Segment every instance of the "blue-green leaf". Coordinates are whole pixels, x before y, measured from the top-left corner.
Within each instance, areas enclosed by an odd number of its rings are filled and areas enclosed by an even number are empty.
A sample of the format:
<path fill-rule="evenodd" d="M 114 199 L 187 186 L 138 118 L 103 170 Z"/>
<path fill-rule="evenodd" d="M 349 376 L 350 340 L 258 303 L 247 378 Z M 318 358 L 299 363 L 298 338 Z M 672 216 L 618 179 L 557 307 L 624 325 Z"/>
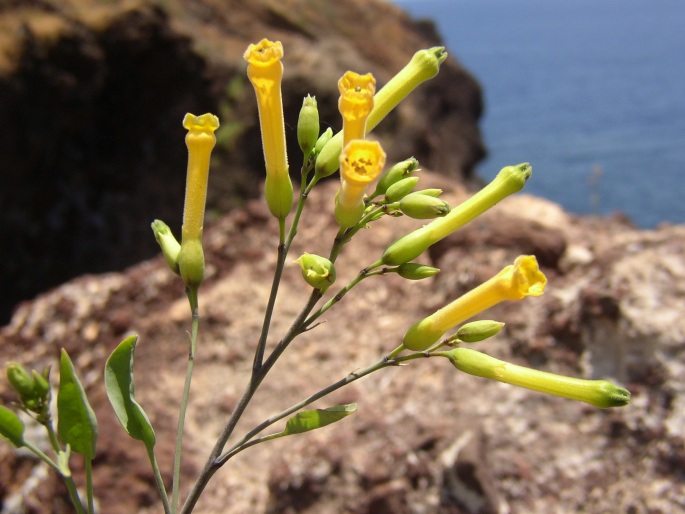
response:
<path fill-rule="evenodd" d="M 300 412 L 288 420 L 285 429 L 281 435 L 289 435 L 301 433 L 317 429 L 336 422 L 354 413 L 357 409 L 356 403 L 352 403 L 323 409 L 318 409 Z"/>
<path fill-rule="evenodd" d="M 110 356 L 105 366 L 105 383 L 107 395 L 119 421 L 128 434 L 133 438 L 142 441 L 149 448 L 155 445 L 156 440 L 154 431 L 148 417 L 142 408 L 135 400 L 133 378 L 133 367 L 134 353 L 138 338 L 137 336 L 131 336 L 122 341 Z"/>
<path fill-rule="evenodd" d="M 3 406 L 0 406 L 0 435 L 9 441 L 14 447 L 18 448 L 24 446 L 24 441 L 23 437 L 24 431 L 24 424 L 15 412 Z"/>
<path fill-rule="evenodd" d="M 69 444 L 72 450 L 83 455 L 87 458 L 92 460 L 95 455 L 98 432 L 96 416 L 88 401 L 83 387 L 77 376 L 72 363 L 66 351 L 62 349 L 60 360 L 60 381 L 57 399 L 58 417 L 58 434 L 64 444 Z"/>

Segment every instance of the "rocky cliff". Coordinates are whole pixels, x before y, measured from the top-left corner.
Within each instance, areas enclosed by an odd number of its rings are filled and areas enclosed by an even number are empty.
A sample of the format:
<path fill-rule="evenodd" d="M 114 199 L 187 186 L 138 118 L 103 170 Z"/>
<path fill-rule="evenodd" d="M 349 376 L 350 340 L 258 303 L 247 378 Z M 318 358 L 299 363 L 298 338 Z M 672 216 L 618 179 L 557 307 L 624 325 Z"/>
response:
<path fill-rule="evenodd" d="M 431 25 L 416 23 L 396 7 L 381 1 L 352 0 L 340 3 L 305 0 L 274 1 L 206 0 L 136 0 L 121 2 L 78 0 L 38 0 L 9 3 L 0 9 L 0 139 L 0 201 L 5 213 L 0 233 L 3 244 L 3 272 L 0 278 L 0 322 L 6 322 L 15 303 L 82 273 L 117 270 L 154 255 L 155 247 L 149 236 L 149 220 L 159 218 L 177 224 L 185 179 L 182 119 L 185 112 L 218 114 L 222 122 L 212 179 L 210 207 L 223 212 L 259 194 L 262 159 L 254 96 L 245 76 L 242 55 L 248 44 L 267 37 L 285 44 L 284 106 L 292 155 L 296 155 L 295 122 L 304 96 L 309 93 L 318 96 L 323 122 L 339 129 L 337 79 L 348 69 L 374 73 L 380 86 L 402 67 L 416 50 L 441 43 Z M 484 151 L 477 124 L 482 109 L 479 85 L 454 59 L 449 59 L 436 80 L 422 88 L 376 131 L 393 159 L 413 155 L 434 168 L 459 177 L 469 177 Z"/>
<path fill-rule="evenodd" d="M 490 354 L 537 368 L 580 377 L 612 377 L 631 389 L 633 400 L 627 408 L 605 411 L 457 373 L 446 363 L 424 360 L 373 375 L 335 394 L 326 404 L 357 401 L 360 411 L 346 421 L 314 433 L 261 445 L 241 454 L 219 473 L 197 510 L 202 513 L 286 512 L 415 513 L 675 512 L 682 509 L 685 417 L 682 298 L 685 293 L 685 227 L 664 227 L 654 231 L 639 231 L 619 219 L 575 218 L 548 202 L 524 195 L 509 199 L 438 246 L 422 260 L 443 269 L 435 279 L 413 284 L 388 275 L 365 281 L 326 317 L 326 321 L 293 346 L 260 391 L 239 432 L 350 372 L 369 364 L 396 346 L 408 324 L 484 280 L 521 253 L 536 253 L 550 281 L 546 295 L 493 308 L 486 316 L 508 322 L 504 332 L 481 347 Z M 127 441 L 104 399 L 101 375 L 104 359 L 121 339 L 134 331 L 141 337 L 136 358 L 136 393 L 155 425 L 162 468 L 169 471 L 175 418 L 187 353 L 188 308 L 178 280 L 159 257 L 119 273 L 81 277 L 23 305 L 0 334 L 0 362 L 12 358 L 36 365 L 51 362 L 65 346 L 82 372 L 102 426 L 94 479 L 99 501 L 107 513 L 159 512 L 143 449 Z M 273 265 L 276 227 L 261 201 L 256 201 L 219 219 L 206 234 L 208 279 L 202 290 L 202 327 L 189 417 L 184 473 L 186 484 L 199 468 L 219 430 L 238 399 L 250 369 Z M 5 505 L 25 505 L 29 512 L 68 512 L 57 480 L 29 457 L 1 445 L 0 464 Z M 364 232 L 343 252 L 338 270 L 341 284 L 379 255 L 389 241 L 417 223 L 392 218 Z M 288 266 L 273 327 L 280 334 L 306 297 L 298 269 Z M 337 230 L 331 215 L 308 217 L 293 255 L 323 248 Z M 330 182 L 311 194 L 310 212 L 329 212 L 336 185 Z M 452 204 L 466 194 L 453 181 L 425 172 L 422 183 L 449 189 Z"/>
<path fill-rule="evenodd" d="M 685 415 L 684 360 L 685 226 L 665 226 L 653 231 L 639 231 L 620 218 L 575 218 L 545 200 L 522 195 L 511 198 L 432 249 L 422 260 L 443 269 L 436 278 L 412 284 L 390 275 L 366 280 L 290 350 L 264 384 L 238 433 L 394 348 L 410 323 L 488 278 L 520 253 L 535 253 L 550 281 L 545 296 L 498 306 L 486 315 L 507 322 L 504 332 L 481 346 L 489 354 L 537 368 L 586 378 L 611 377 L 630 389 L 634 399 L 628 408 L 606 411 L 464 375 L 432 358 L 375 374 L 346 388 L 321 405 L 356 401 L 360 412 L 330 428 L 257 446 L 238 456 L 215 477 L 197 513 L 491 513 L 608 512 L 671 513 L 685 509 Z M 385 3 L 357 1 L 338 3 L 297 1 L 114 3 L 25 1 L 2 13 L 0 93 L 3 130 L 2 204 L 10 214 L 3 224 L 4 279 L 24 279 L 29 269 L 45 283 L 85 269 L 100 271 L 138 259 L 154 248 L 148 222 L 161 216 L 177 231 L 182 207 L 185 153 L 179 121 L 185 111 L 219 111 L 225 130 L 214 173 L 214 189 L 235 198 L 258 193 L 256 170 L 261 174 L 255 106 L 243 77 L 241 55 L 247 43 L 263 35 L 283 40 L 286 47 L 286 116 L 292 120 L 305 93 L 316 93 L 325 119 L 337 126 L 335 76 L 348 67 L 373 70 L 384 82 L 418 47 L 436 44 L 436 35 Z M 131 332 L 141 335 L 136 358 L 136 395 L 156 426 L 160 463 L 168 482 L 178 404 L 187 355 L 188 307 L 179 281 L 158 257 L 117 272 L 83 275 L 22 304 L 0 334 L 0 364 L 11 359 L 37 367 L 55 362 L 61 346 L 67 348 L 79 369 L 101 424 L 94 488 L 103 513 L 160 512 L 144 449 L 128 441 L 106 402 L 101 376 L 105 357 Z M 202 327 L 188 420 L 183 484 L 189 485 L 241 393 L 249 373 L 274 264 L 277 229 L 261 200 L 246 200 L 242 206 L 217 217 L 205 232 L 208 271 L 201 298 Z M 467 196 L 461 180 L 483 152 L 476 125 L 481 101 L 476 83 L 452 60 L 435 81 L 390 120 L 379 136 L 397 159 L 414 153 L 425 167 L 452 173 L 422 172 L 422 185 L 444 188 L 452 205 Z M 62 484 L 32 457 L 0 443 L 0 498 L 5 512 L 70 512 Z M 341 256 L 338 272 L 342 284 L 380 255 L 388 243 L 418 223 L 391 218 L 360 234 Z M 330 212 L 336 184 L 329 182 L 313 191 L 293 255 L 321 250 L 335 236 L 336 226 Z M 306 295 L 298 269 L 288 266 L 276 312 L 273 334 L 281 334 Z M 0 381 L 2 404 L 12 399 L 4 381 Z M 225 205 L 215 192 L 214 206 Z"/>

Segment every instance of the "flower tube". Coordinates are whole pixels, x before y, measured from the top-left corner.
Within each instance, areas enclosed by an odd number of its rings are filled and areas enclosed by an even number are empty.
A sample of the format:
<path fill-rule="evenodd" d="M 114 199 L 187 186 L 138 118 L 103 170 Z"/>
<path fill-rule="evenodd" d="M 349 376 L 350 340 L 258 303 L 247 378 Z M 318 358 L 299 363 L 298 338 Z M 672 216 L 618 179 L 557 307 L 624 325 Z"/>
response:
<path fill-rule="evenodd" d="M 539 270 L 537 261 L 534 256 L 518 256 L 512 265 L 507 266 L 496 275 L 479 286 L 427 317 L 413 325 L 406 333 L 403 340 L 405 348 L 415 351 L 423 351 L 438 341 L 444 333 L 466 320 L 503 301 L 510 300 L 518 300 L 528 296 L 539 296 L 543 294 L 547 280 L 544 274 Z"/>
<path fill-rule="evenodd" d="M 342 228 L 348 228 L 354 226 L 361 218 L 365 209 L 363 198 L 367 186 L 378 177 L 385 163 L 386 155 L 381 146 L 378 142 L 355 139 L 348 144 L 341 155 L 341 186 L 336 197 L 335 214 L 336 219 Z"/>
<path fill-rule="evenodd" d="M 181 276 L 187 286 L 197 287 L 202 282 L 204 273 L 204 255 L 202 247 L 202 237 L 208 178 L 211 153 L 216 141 L 214 132 L 219 126 L 219 121 L 217 117 L 211 114 L 196 116 L 192 114 L 186 114 L 183 121 L 183 126 L 189 131 L 185 139 L 188 150 L 188 163 L 181 246 L 178 256 L 178 265 Z"/>
<path fill-rule="evenodd" d="M 264 39 L 257 44 L 251 44 L 244 54 L 244 59 L 248 62 L 247 75 L 254 88 L 257 100 L 266 171 L 265 194 L 268 206 L 272 214 L 279 219 L 285 219 L 292 207 L 293 193 L 292 183 L 289 176 L 286 150 L 281 87 L 283 72 L 283 48 L 281 43 Z"/>

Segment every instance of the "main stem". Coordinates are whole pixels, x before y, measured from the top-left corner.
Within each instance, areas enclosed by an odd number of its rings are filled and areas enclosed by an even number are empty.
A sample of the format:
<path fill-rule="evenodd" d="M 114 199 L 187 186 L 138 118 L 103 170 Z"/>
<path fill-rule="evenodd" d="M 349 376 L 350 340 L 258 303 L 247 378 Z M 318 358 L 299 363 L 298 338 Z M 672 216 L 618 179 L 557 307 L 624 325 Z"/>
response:
<path fill-rule="evenodd" d="M 306 167 L 303 167 L 303 179 L 301 183 L 301 193 L 291 227 L 286 238 L 284 232 L 284 220 L 279 220 L 279 242 L 277 262 L 270 294 L 259 340 L 255 353 L 251 378 L 245 391 L 220 435 L 180 512 L 186 514 L 191 512 L 210 479 L 222 465 L 215 461 L 221 454 L 235 427 L 261 383 L 280 356 L 294 338 L 303 331 L 303 323 L 322 295 L 318 290 L 313 290 L 309 300 L 289 330 L 265 362 L 263 360 L 271 320 L 286 258 L 293 240 L 297 233 L 297 229 L 301 215 L 309 193 L 316 183 L 315 178 L 306 187 Z"/>
<path fill-rule="evenodd" d="M 179 414 L 174 461 L 172 489 L 172 497 L 171 512 L 174 514 L 178 512 L 179 501 L 180 475 L 182 446 L 182 442 L 184 430 L 184 425 L 190 390 L 195 357 L 198 330 L 199 326 L 198 293 L 198 287 L 187 287 L 187 293 L 192 313 L 192 324 L 190 342 L 190 349 L 188 359 L 186 375 Z"/>

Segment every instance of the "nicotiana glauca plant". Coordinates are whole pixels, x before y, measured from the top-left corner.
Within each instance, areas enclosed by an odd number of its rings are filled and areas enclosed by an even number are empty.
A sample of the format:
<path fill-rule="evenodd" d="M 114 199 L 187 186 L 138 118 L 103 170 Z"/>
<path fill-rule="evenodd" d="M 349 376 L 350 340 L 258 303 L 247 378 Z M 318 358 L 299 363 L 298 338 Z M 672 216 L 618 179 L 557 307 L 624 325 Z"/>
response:
<path fill-rule="evenodd" d="M 305 97 L 296 128 L 302 155 L 300 190 L 295 202 L 286 149 L 281 90 L 283 48 L 280 42 L 263 41 L 249 46 L 244 56 L 257 99 L 266 173 L 265 198 L 279 235 L 273 281 L 259 336 L 255 342 L 251 375 L 242 395 L 218 436 L 187 497 L 181 501 L 181 450 L 194 366 L 199 344 L 200 292 L 204 277 L 205 261 L 202 240 L 209 167 L 219 121 L 213 114 L 186 115 L 183 121 L 188 151 L 187 183 L 180 244 L 164 221 L 155 220 L 151 226 L 170 270 L 181 277 L 192 313 L 186 378 L 180 403 L 171 488 L 163 480 L 155 455 L 156 434 L 142 406 L 135 400 L 133 367 L 137 336 L 128 337 L 112 352 L 105 365 L 104 382 L 109 400 L 126 434 L 145 445 L 165 514 L 191 513 L 214 475 L 238 453 L 267 441 L 325 427 L 355 413 L 357 404 L 338 405 L 323 409 L 305 409 L 312 403 L 353 382 L 382 369 L 427 358 L 443 358 L 464 373 L 583 402 L 602 408 L 628 405 L 631 393 L 609 381 L 569 378 L 504 362 L 467 346 L 497 335 L 505 323 L 491 320 L 467 321 L 498 303 L 543 295 L 547 281 L 534 256 L 522 255 L 490 279 L 426 317 L 409 325 L 402 340 L 375 362 L 344 377 L 317 392 L 303 391 L 303 400 L 278 412 L 243 434 L 234 435 L 235 428 L 267 374 L 296 337 L 318 326 L 320 317 L 332 310 L 363 280 L 394 273 L 410 281 L 434 277 L 440 270 L 416 261 L 427 249 L 512 194 L 521 190 L 533 171 L 528 163 L 504 167 L 492 182 L 455 208 L 440 198 L 442 190 L 419 189 L 418 162 L 412 157 L 392 165 L 383 173 L 387 157 L 380 143 L 366 139 L 367 134 L 414 89 L 437 74 L 447 55 L 443 47 L 421 50 L 377 93 L 374 76 L 347 71 L 339 81 L 342 130 L 335 136 L 330 128 L 321 134 L 316 98 Z M 30 450 L 63 478 L 77 513 L 95 513 L 91 464 L 96 454 L 98 423 L 68 354 L 63 349 L 59 361 L 59 383 L 54 414 L 51 402 L 50 369 L 29 372 L 16 362 L 7 364 L 6 377 L 17 395 L 14 410 L 0 405 L 0 433 L 13 447 Z M 328 256 L 304 253 L 293 260 L 300 266 L 305 287 L 311 288 L 309 297 L 273 348 L 267 349 L 275 303 L 288 254 L 306 210 L 308 196 L 319 181 L 340 169 L 340 186 L 331 207 L 340 230 L 331 238 Z M 402 216 L 431 221 L 388 244 L 384 252 L 342 287 L 336 284 L 335 264 L 342 250 L 362 228 L 370 227 L 380 219 Z M 45 428 L 51 448 L 49 455 L 25 438 L 26 415 Z M 81 455 L 85 461 L 86 497 L 84 502 L 75 486 L 70 467 L 73 452 Z M 279 430 L 270 428 L 283 419 L 286 424 Z"/>

